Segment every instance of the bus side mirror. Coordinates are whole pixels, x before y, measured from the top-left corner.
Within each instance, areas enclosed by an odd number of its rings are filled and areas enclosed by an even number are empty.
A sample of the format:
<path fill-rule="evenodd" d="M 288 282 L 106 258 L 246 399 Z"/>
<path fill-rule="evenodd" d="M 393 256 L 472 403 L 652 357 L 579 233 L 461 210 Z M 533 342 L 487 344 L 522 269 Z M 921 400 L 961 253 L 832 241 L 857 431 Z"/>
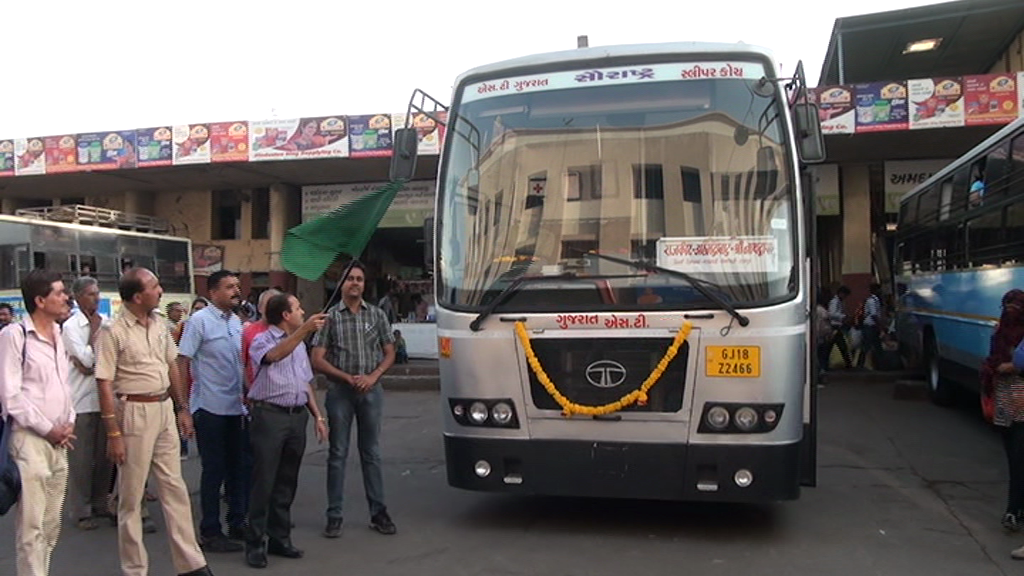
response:
<path fill-rule="evenodd" d="M 804 163 L 820 163 L 826 159 L 824 143 L 818 112 L 817 104 L 798 103 L 793 106 L 794 122 L 799 156 Z"/>
<path fill-rule="evenodd" d="M 393 152 L 389 175 L 391 182 L 400 179 L 410 181 L 415 173 L 418 145 L 418 135 L 415 129 L 405 128 L 396 130 L 394 136 Z"/>

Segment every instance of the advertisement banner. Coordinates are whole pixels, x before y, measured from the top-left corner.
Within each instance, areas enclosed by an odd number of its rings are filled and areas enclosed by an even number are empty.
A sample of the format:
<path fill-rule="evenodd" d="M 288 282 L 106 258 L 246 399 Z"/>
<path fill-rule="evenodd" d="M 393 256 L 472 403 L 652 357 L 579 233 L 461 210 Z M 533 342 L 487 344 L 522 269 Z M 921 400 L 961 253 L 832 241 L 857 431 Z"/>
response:
<path fill-rule="evenodd" d="M 154 128 L 140 129 L 136 131 L 137 155 L 137 167 L 145 167 L 170 166 L 173 162 L 172 137 L 172 127 L 164 126 Z"/>
<path fill-rule="evenodd" d="M 75 136 L 69 135 L 44 137 L 46 174 L 71 172 L 78 171 L 77 152 Z"/>
<path fill-rule="evenodd" d="M 953 160 L 917 160 L 913 161 L 885 161 L 884 166 L 885 188 L 885 212 L 890 213 L 898 213 L 900 200 L 903 195 L 922 183 L 949 164 Z"/>
<path fill-rule="evenodd" d="M 778 271 L 778 258 L 777 241 L 774 236 L 750 236 L 728 237 L 713 236 L 709 237 L 694 237 L 662 238 L 657 241 L 657 265 L 665 268 L 690 273 L 714 274 L 719 273 L 761 273 Z"/>
<path fill-rule="evenodd" d="M 418 137 L 418 154 L 427 155 L 436 155 L 440 153 L 443 137 L 446 130 L 447 111 L 437 111 L 432 114 L 441 120 L 440 124 L 425 113 L 415 113 L 409 127 L 416 129 Z M 392 115 L 393 129 L 406 128 L 408 114 L 402 113 Z"/>
<path fill-rule="evenodd" d="M 247 122 L 222 122 L 210 124 L 210 137 L 212 162 L 246 162 L 249 158 L 249 131 Z"/>
<path fill-rule="evenodd" d="M 908 92 L 910 103 L 910 129 L 918 129 L 948 127 L 960 127 L 964 125 L 964 104 L 962 84 L 962 78 L 919 79 L 908 80 Z"/>
<path fill-rule="evenodd" d="M 209 135 L 210 137 L 209 124 L 192 124 L 190 125 L 175 125 L 172 130 L 173 154 L 172 159 L 174 165 L 209 163 L 211 161 Z"/>
<path fill-rule="evenodd" d="M 15 165 L 14 142 L 13 140 L 0 140 L 0 177 L 15 176 Z"/>
<path fill-rule="evenodd" d="M 367 157 L 387 157 L 392 155 L 392 130 L 390 114 L 375 114 L 377 115 L 348 116 L 350 152 L 350 157 L 354 158 Z"/>
<path fill-rule="evenodd" d="M 331 116 L 295 119 L 256 121 L 250 122 L 250 161 L 256 161 L 327 157 L 347 157 L 349 153 L 347 122 L 345 116 Z"/>
<path fill-rule="evenodd" d="M 908 116 L 907 87 L 905 82 L 876 82 L 857 84 L 853 86 L 856 104 L 856 133 L 866 132 L 900 130 L 908 129 Z"/>
<path fill-rule="evenodd" d="M 379 224 L 380 228 L 399 228 L 422 227 L 425 219 L 433 214 L 436 185 L 434 180 L 409 182 L 400 190 Z M 302 220 L 306 222 L 387 184 L 386 182 L 372 183 L 344 184 L 302 186 Z"/>
<path fill-rule="evenodd" d="M 224 246 L 199 244 L 192 244 L 193 258 L 193 274 L 207 276 L 222 269 L 224 256 Z"/>
<path fill-rule="evenodd" d="M 966 125 L 971 126 L 979 125 L 1006 124 L 1016 119 L 1018 115 L 1018 94 L 1016 78 L 1017 74 L 991 74 L 987 75 L 969 76 L 964 77 L 964 94 L 966 105 Z"/>
<path fill-rule="evenodd" d="M 81 170 L 102 170 L 136 168 L 137 164 L 137 156 L 136 135 L 135 131 L 122 131 L 118 132 L 79 134 L 77 140 L 78 164 Z"/>
<path fill-rule="evenodd" d="M 45 146 L 43 138 L 21 138 L 14 140 L 15 152 L 15 172 L 17 176 L 26 175 L 33 175 L 45 173 Z"/>
<path fill-rule="evenodd" d="M 1018 96 L 1017 101 L 1018 109 L 1018 113 L 1020 117 L 1024 117 L 1024 71 L 1022 71 L 1017 73 L 1017 78 Z"/>
<path fill-rule="evenodd" d="M 855 130 L 855 111 L 853 94 L 850 88 L 845 86 L 829 86 L 818 89 L 819 116 L 823 134 L 853 134 Z"/>

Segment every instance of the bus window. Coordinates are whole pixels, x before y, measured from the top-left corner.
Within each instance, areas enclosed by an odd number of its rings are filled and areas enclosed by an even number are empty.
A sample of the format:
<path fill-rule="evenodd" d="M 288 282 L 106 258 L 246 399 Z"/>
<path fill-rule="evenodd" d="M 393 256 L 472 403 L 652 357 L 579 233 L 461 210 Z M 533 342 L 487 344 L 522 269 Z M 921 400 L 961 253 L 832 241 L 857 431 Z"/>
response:
<path fill-rule="evenodd" d="M 1002 235 L 1003 215 L 1002 211 L 995 211 L 980 216 L 967 222 L 967 254 L 970 267 L 977 267 L 992 264 L 999 264 L 1001 259 L 998 254 L 1002 247 Z"/>
<path fill-rule="evenodd" d="M 963 166 L 953 174 L 953 185 L 951 209 L 951 214 L 956 214 L 962 212 L 966 209 L 967 205 L 968 192 L 970 184 L 970 168 L 967 166 Z"/>
<path fill-rule="evenodd" d="M 938 212 L 939 189 L 935 185 L 923 192 L 918 209 L 918 214 L 919 222 L 923 224 L 928 224 L 933 223 L 937 220 Z"/>
<path fill-rule="evenodd" d="M 1011 145 L 1011 157 L 1009 163 L 1009 171 L 1011 175 L 1007 189 L 1009 195 L 1014 196 L 1024 193 L 1024 133 L 1014 138 Z"/>
<path fill-rule="evenodd" d="M 1005 227 L 1006 235 L 1006 243 L 1011 252 L 1004 259 L 1004 263 L 1019 263 L 1024 261 L 1024 254 L 1022 254 L 1019 247 L 1024 246 L 1024 201 L 1020 201 L 1015 204 L 1008 207 L 1006 213 L 1006 223 Z M 1024 172 L 1020 175 L 1024 178 Z M 1013 251 L 1016 246 L 1016 252 Z"/>
<path fill-rule="evenodd" d="M 981 171 L 983 195 L 990 199 L 1000 199 L 1006 197 L 1007 189 L 1008 163 L 1010 143 L 1005 140 L 985 157 Z"/>
<path fill-rule="evenodd" d="M 953 183 L 952 178 L 948 178 L 940 184 L 940 207 L 939 220 L 942 221 L 948 220 L 950 213 L 952 198 Z"/>

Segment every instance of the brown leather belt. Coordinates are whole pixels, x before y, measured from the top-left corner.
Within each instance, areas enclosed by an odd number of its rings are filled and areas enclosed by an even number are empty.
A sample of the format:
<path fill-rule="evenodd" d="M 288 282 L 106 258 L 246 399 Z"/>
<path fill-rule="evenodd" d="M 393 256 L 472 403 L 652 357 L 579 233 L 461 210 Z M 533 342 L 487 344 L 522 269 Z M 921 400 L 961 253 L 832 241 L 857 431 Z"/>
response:
<path fill-rule="evenodd" d="M 162 402 L 170 398 L 169 392 L 157 395 L 137 394 L 119 394 L 117 398 L 130 402 Z"/>

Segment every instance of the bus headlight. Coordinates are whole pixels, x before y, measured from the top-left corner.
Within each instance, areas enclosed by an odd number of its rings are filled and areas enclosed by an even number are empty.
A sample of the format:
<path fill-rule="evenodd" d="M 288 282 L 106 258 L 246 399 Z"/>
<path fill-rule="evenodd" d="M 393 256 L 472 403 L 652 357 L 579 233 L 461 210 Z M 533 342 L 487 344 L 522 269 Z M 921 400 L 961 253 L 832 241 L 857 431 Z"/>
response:
<path fill-rule="evenodd" d="M 485 423 L 488 417 L 488 410 L 486 406 L 483 402 L 473 402 L 469 408 L 469 418 L 474 424 L 481 425 Z"/>
<path fill-rule="evenodd" d="M 712 428 L 716 430 L 723 430 L 728 427 L 730 419 L 729 411 L 725 408 L 720 406 L 716 406 L 708 410 L 706 417 L 707 424 Z"/>
<path fill-rule="evenodd" d="M 513 412 L 511 407 L 506 402 L 498 402 L 491 408 L 491 417 L 494 422 L 499 425 L 504 426 L 508 424 L 512 421 Z"/>
<path fill-rule="evenodd" d="M 748 432 L 754 429 L 758 425 L 759 417 L 757 412 L 753 408 L 744 406 L 738 409 L 735 415 L 735 423 L 738 428 L 744 432 Z"/>

